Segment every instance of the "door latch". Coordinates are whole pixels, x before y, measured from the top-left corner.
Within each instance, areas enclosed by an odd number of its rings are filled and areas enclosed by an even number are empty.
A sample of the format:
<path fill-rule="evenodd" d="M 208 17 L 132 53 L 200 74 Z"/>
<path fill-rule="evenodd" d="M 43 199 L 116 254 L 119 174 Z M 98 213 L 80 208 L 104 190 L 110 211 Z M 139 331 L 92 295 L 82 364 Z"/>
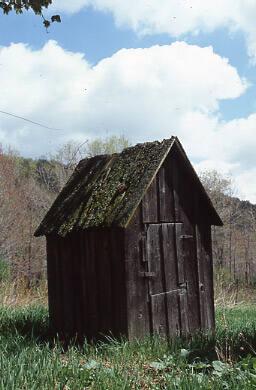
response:
<path fill-rule="evenodd" d="M 186 289 L 187 291 L 188 283 L 186 282 L 182 283 L 178 283 L 178 287 L 181 289 Z"/>

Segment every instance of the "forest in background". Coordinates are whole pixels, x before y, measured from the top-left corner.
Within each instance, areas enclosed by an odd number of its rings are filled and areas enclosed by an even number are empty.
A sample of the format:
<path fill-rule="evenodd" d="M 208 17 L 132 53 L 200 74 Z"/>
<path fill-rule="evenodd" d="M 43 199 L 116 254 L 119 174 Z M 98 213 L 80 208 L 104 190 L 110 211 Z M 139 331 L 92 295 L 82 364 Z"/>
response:
<path fill-rule="evenodd" d="M 97 139 L 79 144 L 73 141 L 68 142 L 57 150 L 55 154 L 42 158 L 36 159 L 24 158 L 10 148 L 0 147 L 0 278 L 8 278 L 15 282 L 22 280 L 28 288 L 38 284 L 41 280 L 45 280 L 46 268 L 45 238 L 34 238 L 34 232 L 49 207 L 69 177 L 77 163 L 80 159 L 100 154 L 119 152 L 129 145 L 129 141 L 123 137 L 112 136 L 105 139 Z M 215 171 L 204 171 L 199 175 L 212 201 L 223 221 L 225 227 L 213 227 L 212 233 L 213 245 L 213 256 L 216 282 L 223 287 L 236 291 L 241 286 L 254 286 L 256 282 L 256 206 L 247 201 L 241 201 L 234 196 L 235 188 L 231 179 L 223 176 Z"/>

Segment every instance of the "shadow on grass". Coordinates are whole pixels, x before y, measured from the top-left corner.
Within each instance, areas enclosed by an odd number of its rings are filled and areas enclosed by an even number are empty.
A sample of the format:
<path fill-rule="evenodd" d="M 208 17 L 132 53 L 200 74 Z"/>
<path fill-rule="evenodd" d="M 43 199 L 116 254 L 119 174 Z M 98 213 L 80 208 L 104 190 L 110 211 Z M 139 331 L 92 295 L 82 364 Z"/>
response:
<path fill-rule="evenodd" d="M 65 334 L 56 335 L 49 327 L 49 321 L 48 312 L 45 307 L 31 306 L 23 308 L 0 308 L 0 335 L 7 337 L 21 336 L 25 342 L 30 342 L 38 344 L 47 344 L 53 347 L 57 344 L 61 346 L 64 350 L 71 346 L 81 347 L 88 341 L 83 337 L 75 337 Z M 190 357 L 210 358 L 211 359 L 215 358 L 215 339 L 213 335 L 206 335 L 199 333 L 192 337 L 186 338 L 176 338 L 169 341 L 169 343 L 157 337 L 146 337 L 142 340 L 136 340 L 129 343 L 129 348 L 133 349 L 140 348 L 144 345 L 147 350 L 152 349 L 157 352 L 160 348 L 165 348 L 167 353 L 174 353 L 183 348 L 189 349 L 191 352 Z M 126 338 L 117 338 L 110 335 L 108 336 L 102 335 L 88 343 L 92 345 L 120 345 L 127 343 Z"/>
<path fill-rule="evenodd" d="M 189 359 L 214 360 L 220 358 L 225 361 L 234 361 L 244 357 L 250 354 L 256 356 L 256 323 L 252 322 L 248 325 L 241 325 L 232 328 L 218 325 L 216 330 L 216 334 L 197 333 L 192 336 L 184 338 L 175 338 L 167 342 L 156 337 L 149 337 L 142 340 L 133 341 L 129 343 L 129 348 L 143 348 L 143 344 L 147 350 L 152 349 L 156 351 L 164 347 L 167 353 L 176 353 L 182 349 L 189 350 Z M 16 308 L 8 307 L 0 307 L 0 336 L 13 338 L 16 336 L 21 336 L 25 342 L 30 342 L 38 344 L 47 344 L 50 346 L 61 345 L 62 349 L 67 349 L 70 345 L 82 346 L 88 341 L 83 337 L 72 337 L 64 334 L 56 336 L 49 326 L 49 322 L 48 311 L 46 307 L 34 306 Z M 101 336 L 89 344 L 96 345 L 102 344 L 111 345 L 123 345 L 128 342 L 125 338 L 121 339 L 110 336 Z"/>
<path fill-rule="evenodd" d="M 48 312 L 45 307 L 36 306 L 36 307 L 31 306 L 29 307 L 0 307 L 0 332 L 1 336 L 12 336 L 19 335 L 24 337 L 32 341 L 39 342 L 48 342 L 53 340 L 53 333 L 49 327 L 49 321 Z"/>

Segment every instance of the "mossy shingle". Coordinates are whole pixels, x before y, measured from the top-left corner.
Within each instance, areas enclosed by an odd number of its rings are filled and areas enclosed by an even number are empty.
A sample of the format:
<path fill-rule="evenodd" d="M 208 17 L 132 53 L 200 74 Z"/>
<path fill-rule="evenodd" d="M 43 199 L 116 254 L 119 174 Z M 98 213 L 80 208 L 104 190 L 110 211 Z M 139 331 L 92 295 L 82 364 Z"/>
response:
<path fill-rule="evenodd" d="M 203 192 L 209 206 L 209 211 L 212 216 L 212 224 L 221 225 L 221 221 L 177 138 L 173 137 L 170 139 L 140 144 L 128 148 L 117 154 L 96 156 L 92 158 L 81 160 L 67 183 L 62 190 L 36 231 L 34 236 L 47 235 L 54 233 L 64 237 L 68 232 L 96 227 L 108 227 L 113 226 L 126 227 L 150 184 L 157 173 L 162 163 L 175 143 L 190 171 L 195 177 L 199 186 L 199 190 Z"/>
<path fill-rule="evenodd" d="M 148 186 L 172 145 L 174 138 L 158 142 L 150 142 L 134 146 L 126 149 L 119 154 L 107 155 L 102 155 L 87 159 L 82 160 L 46 215 L 44 219 L 35 233 L 36 236 L 44 235 L 55 233 L 64 236 L 71 231 L 93 227 L 100 227 L 117 226 L 124 227 L 136 208 Z"/>

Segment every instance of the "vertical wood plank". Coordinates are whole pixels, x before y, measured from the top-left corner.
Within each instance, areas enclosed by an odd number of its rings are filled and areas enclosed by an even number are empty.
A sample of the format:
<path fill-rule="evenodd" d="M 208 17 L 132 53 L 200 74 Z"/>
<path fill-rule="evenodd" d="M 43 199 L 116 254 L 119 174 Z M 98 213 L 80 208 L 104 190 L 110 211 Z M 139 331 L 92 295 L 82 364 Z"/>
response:
<path fill-rule="evenodd" d="M 163 293 L 159 294 L 151 295 L 152 318 L 152 324 L 153 332 L 158 335 L 165 338 L 168 334 L 168 327 L 166 315 L 166 308 L 165 293 Z"/>
<path fill-rule="evenodd" d="M 89 335 L 89 331 L 88 310 L 89 310 L 88 303 L 89 296 L 88 295 L 89 291 L 88 290 L 88 278 L 87 267 L 86 248 L 88 244 L 87 241 L 87 233 L 82 231 L 79 233 L 80 239 L 79 245 L 80 247 L 80 272 L 81 294 L 81 310 L 82 324 L 81 336 L 85 336 L 87 339 Z"/>
<path fill-rule="evenodd" d="M 186 283 L 187 287 L 187 291 L 180 295 L 181 322 L 187 322 L 182 326 L 186 329 L 187 327 L 189 332 L 192 332 L 200 328 L 200 313 L 198 283 L 198 276 L 196 254 L 195 219 L 194 188 L 191 178 L 178 155 L 174 155 L 172 160 L 173 164 L 173 180 L 175 211 L 175 220 L 182 222 L 182 225 L 177 225 L 177 229 L 176 234 L 178 269 L 180 283 Z M 184 317 L 186 312 L 186 318 Z M 187 298 L 187 303 L 185 302 Z"/>
<path fill-rule="evenodd" d="M 165 223 L 167 224 L 162 224 L 162 238 L 163 248 L 164 270 L 166 295 L 166 313 L 167 317 L 169 337 L 170 335 L 172 337 L 180 334 L 180 317 L 179 313 L 178 286 L 178 269 L 176 253 L 176 249 L 175 240 L 176 236 L 175 231 L 175 224 Z"/>
<path fill-rule="evenodd" d="M 162 224 L 155 224 L 153 225 L 149 225 L 147 229 L 147 251 L 148 269 L 154 276 L 149 279 L 149 290 L 151 301 L 152 324 L 152 328 L 153 332 L 158 334 L 162 337 L 168 337 L 169 332 L 168 327 L 166 299 L 165 295 L 166 291 L 164 269 L 163 246 L 164 246 L 162 232 Z"/>
<path fill-rule="evenodd" d="M 172 156 L 172 157 L 169 161 L 172 183 L 173 193 L 173 199 L 174 205 L 173 203 L 174 212 L 175 222 L 180 222 L 182 221 L 180 213 L 180 179 L 179 175 L 180 175 L 178 164 L 175 158 L 175 156 Z"/>
<path fill-rule="evenodd" d="M 162 231 L 163 257 L 164 261 L 164 265 L 165 287 L 167 292 L 174 289 L 177 289 L 178 283 L 178 279 L 176 259 L 175 235 L 175 224 L 167 223 L 161 226 Z"/>
<path fill-rule="evenodd" d="M 150 294 L 156 294 L 161 293 L 165 291 L 164 286 L 164 277 L 162 273 L 162 266 L 161 261 L 162 251 L 160 238 L 161 236 L 161 224 L 156 224 L 154 225 L 149 225 L 147 231 L 147 253 L 148 267 L 148 271 L 154 273 L 155 277 L 149 279 L 149 290 Z"/>
<path fill-rule="evenodd" d="M 72 257 L 69 261 L 73 269 L 73 288 L 72 286 L 73 291 L 74 323 L 74 336 L 79 340 L 80 340 L 84 331 L 84 327 L 83 304 L 83 288 L 81 276 L 82 272 L 82 257 L 80 241 L 81 239 L 81 232 L 78 232 L 71 234 Z"/>
<path fill-rule="evenodd" d="M 213 279 L 213 270 L 212 255 L 211 232 L 211 228 L 209 225 L 205 227 L 204 232 L 203 247 L 205 251 L 204 265 L 205 291 L 205 302 L 206 302 L 205 306 L 206 327 L 210 330 L 214 330 L 215 326 L 214 298 Z"/>
<path fill-rule="evenodd" d="M 166 299 L 168 318 L 167 316 L 168 322 L 168 326 L 169 336 L 172 337 L 180 336 L 181 332 L 180 318 L 179 303 L 179 294 L 177 290 L 175 291 L 171 291 L 166 293 Z"/>
<path fill-rule="evenodd" d="M 111 243 L 109 233 L 106 229 L 100 229 L 95 232 L 94 240 L 97 236 L 97 242 L 95 242 L 96 250 L 97 272 L 98 286 L 98 298 L 99 310 L 100 322 L 99 331 L 101 335 L 106 335 L 111 332 L 112 318 L 112 309 L 111 305 L 112 301 L 112 289 L 111 270 L 110 247 Z M 98 244 L 100 241 L 100 245 Z"/>
<path fill-rule="evenodd" d="M 47 253 L 47 265 L 48 287 L 48 295 L 49 317 L 50 325 L 51 329 L 55 332 L 58 326 L 59 309 L 58 300 L 58 292 L 57 285 L 59 276 L 58 275 L 56 267 L 56 253 L 53 246 L 57 244 L 55 243 L 51 236 L 46 237 Z"/>
<path fill-rule="evenodd" d="M 199 287 L 198 285 L 199 291 L 200 316 L 201 329 L 207 329 L 208 325 L 207 324 L 206 309 L 207 311 L 206 305 L 205 284 L 205 276 L 204 278 L 205 270 L 204 272 L 205 264 L 204 266 L 205 256 L 204 249 L 202 243 L 203 238 L 201 232 L 202 227 L 198 225 L 196 225 L 196 235 L 197 257 L 198 279 Z"/>
<path fill-rule="evenodd" d="M 70 234 L 65 237 L 60 239 L 60 255 L 58 265 L 59 270 L 61 279 L 61 288 L 62 308 L 63 318 L 62 317 L 64 333 L 68 337 L 73 336 L 75 332 L 75 317 L 74 294 L 74 276 L 72 258 L 72 244 Z"/>
<path fill-rule="evenodd" d="M 97 266 L 96 261 L 96 250 L 95 246 L 98 245 L 97 240 L 97 235 L 95 238 L 95 232 L 91 230 L 87 230 L 86 253 L 86 259 L 87 279 L 88 309 L 88 319 L 89 339 L 97 338 L 99 330 L 99 314 L 98 291 L 98 282 L 96 266 Z"/>
<path fill-rule="evenodd" d="M 171 174 L 167 161 L 160 169 L 157 176 L 158 182 L 159 205 L 159 222 L 174 222 L 175 220 L 174 205 L 172 185 Z"/>
<path fill-rule="evenodd" d="M 195 238 L 193 234 L 191 238 L 185 238 L 181 240 L 183 243 L 184 262 L 185 268 L 185 272 L 187 285 L 188 305 L 189 308 L 188 313 L 188 318 L 190 331 L 194 331 L 200 329 L 200 316 L 198 282 L 198 275 L 196 257 Z"/>
<path fill-rule="evenodd" d="M 56 237 L 55 241 L 52 248 L 53 249 L 54 257 L 55 260 L 54 263 L 56 278 L 56 284 L 55 288 L 56 296 L 56 332 L 59 334 L 64 331 L 63 326 L 63 322 L 64 318 L 63 313 L 63 307 L 62 286 L 62 281 L 61 264 L 60 259 L 61 259 L 60 238 Z"/>
<path fill-rule="evenodd" d="M 125 286 L 125 272 L 124 239 L 124 231 L 121 229 L 111 229 L 110 235 L 111 257 L 111 275 L 112 285 L 111 316 L 112 320 L 111 324 L 113 335 L 117 337 L 121 335 L 127 336 L 127 294 Z"/>
<path fill-rule="evenodd" d="M 178 279 L 177 277 L 178 284 L 182 284 L 186 282 L 185 275 L 185 263 L 184 265 L 185 260 L 183 244 L 183 242 L 181 239 L 181 237 L 183 233 L 183 225 L 180 223 L 175 225 L 175 237 L 176 243 L 177 263 Z"/>
<path fill-rule="evenodd" d="M 157 181 L 155 177 L 145 194 L 142 201 L 142 213 L 143 223 L 154 223 L 158 222 L 158 198 Z"/>
<path fill-rule="evenodd" d="M 140 210 L 138 209 L 134 217 L 129 226 L 125 231 L 125 267 L 127 299 L 127 309 L 128 331 L 128 339 L 141 338 L 150 333 L 150 310 L 148 290 L 148 281 L 144 278 L 140 276 L 140 272 L 146 271 L 147 263 L 142 261 L 141 239 L 144 231 L 142 227 Z"/>

